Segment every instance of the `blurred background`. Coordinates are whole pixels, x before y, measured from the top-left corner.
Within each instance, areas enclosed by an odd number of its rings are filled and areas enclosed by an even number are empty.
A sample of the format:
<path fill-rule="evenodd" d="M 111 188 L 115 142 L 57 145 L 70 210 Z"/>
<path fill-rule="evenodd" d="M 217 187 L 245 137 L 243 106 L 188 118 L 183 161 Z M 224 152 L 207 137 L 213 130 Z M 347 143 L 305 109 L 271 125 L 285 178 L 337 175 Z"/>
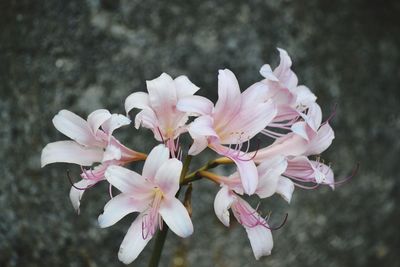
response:
<path fill-rule="evenodd" d="M 166 72 L 173 76 L 184 74 L 203 89 L 199 93 L 216 100 L 218 68 L 230 68 L 236 74 L 243 89 L 260 79 L 259 68 L 267 62 L 275 66 L 280 61 L 276 47 L 286 48 L 292 58 L 300 83 L 309 86 L 317 96 L 326 118 L 337 103 L 337 115 L 332 122 L 337 138 L 322 158 L 331 163 L 338 179 L 349 174 L 358 161 L 362 166 L 352 181 L 333 191 L 326 187 L 311 191 L 296 189 L 290 206 L 276 196 L 262 203 L 260 210 L 273 212 L 272 221 L 279 223 L 285 213 L 289 212 L 289 220 L 283 228 L 273 233 L 275 242 L 272 255 L 258 261 L 254 259 L 246 233 L 240 225 L 233 223 L 229 230 L 216 220 L 213 210 L 213 200 L 218 188 L 206 180 L 194 183 L 193 200 L 193 218 L 196 233 L 185 241 L 169 233 L 160 266 L 231 266 L 235 267 L 248 266 L 400 266 L 400 181 L 398 175 L 400 168 L 400 1 L 347 0 L 331 1 L 304 0 L 238 1 L 168 1 L 82 0 L 60 1 L 4 0 L 0 4 L 0 266 L 124 266 L 117 260 L 117 250 L 134 216 L 128 216 L 113 227 L 101 230 L 97 225 L 97 218 L 108 198 L 106 185 L 100 185 L 85 195 L 80 215 L 75 214 L 68 198 L 70 185 L 66 177 L 67 168 L 78 179 L 79 167 L 63 164 L 54 164 L 40 169 L 40 150 L 49 142 L 67 139 L 52 126 L 51 119 L 61 109 L 68 109 L 84 117 L 96 108 L 106 108 L 114 112 L 124 113 L 123 102 L 130 93 L 145 90 L 145 82 Z M 137 131 L 129 127 L 119 130 L 117 135 L 127 146 L 147 152 L 155 144 L 147 130 Z M 131 266 L 146 266 L 152 249 L 152 242 Z M 197 164 L 207 160 L 209 154 L 205 154 Z"/>

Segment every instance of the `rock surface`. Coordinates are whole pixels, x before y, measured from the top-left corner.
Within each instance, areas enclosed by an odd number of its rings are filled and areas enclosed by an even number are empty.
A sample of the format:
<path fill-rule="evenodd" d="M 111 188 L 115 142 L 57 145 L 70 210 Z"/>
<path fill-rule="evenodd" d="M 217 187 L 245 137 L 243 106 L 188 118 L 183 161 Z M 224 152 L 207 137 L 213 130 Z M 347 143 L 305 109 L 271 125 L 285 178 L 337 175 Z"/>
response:
<path fill-rule="evenodd" d="M 332 164 L 338 178 L 346 176 L 357 163 L 362 164 L 359 173 L 352 181 L 334 191 L 324 188 L 313 191 L 297 190 L 289 207 L 277 197 L 267 201 L 261 206 L 264 211 L 274 211 L 272 221 L 277 223 L 286 211 L 290 217 L 284 228 L 274 233 L 274 248 L 271 256 L 255 261 L 244 230 L 235 223 L 228 230 L 219 223 L 213 213 L 212 204 L 217 188 L 206 181 L 195 183 L 193 191 L 195 235 L 183 241 L 170 233 L 160 266 L 275 266 L 400 266 L 398 252 L 400 245 L 399 172 L 400 138 L 400 30 L 400 1 L 292 1 L 286 0 L 256 1 L 136 1 L 120 0 L 52 1 L 8 0 L 0 3 L 0 187 L 0 266 L 124 266 L 117 259 L 118 248 L 133 216 L 128 217 L 115 226 L 105 229 L 97 228 L 97 217 L 107 199 L 107 187 L 100 185 L 85 196 L 80 217 L 74 213 L 68 199 L 69 183 L 65 175 L 68 168 L 77 175 L 78 168 L 62 163 L 40 169 L 40 152 L 46 143 L 64 139 L 52 126 L 51 119 L 61 109 L 66 108 L 86 117 L 92 110 L 103 107 L 122 114 L 124 98 L 132 92 L 145 89 L 145 80 L 153 79 L 164 71 L 174 76 L 184 74 L 202 88 L 201 94 L 216 98 L 217 69 L 230 68 L 236 73 L 243 88 L 260 78 L 258 71 L 262 63 L 279 61 L 276 47 L 286 48 L 292 56 L 299 79 L 317 94 L 326 118 L 335 102 L 339 112 L 333 122 L 336 138 L 332 148 L 322 156 Z M 148 131 L 119 130 L 119 137 L 131 147 L 146 151 L 155 143 L 146 137 Z M 145 267 L 150 255 L 152 242 L 132 265 Z"/>

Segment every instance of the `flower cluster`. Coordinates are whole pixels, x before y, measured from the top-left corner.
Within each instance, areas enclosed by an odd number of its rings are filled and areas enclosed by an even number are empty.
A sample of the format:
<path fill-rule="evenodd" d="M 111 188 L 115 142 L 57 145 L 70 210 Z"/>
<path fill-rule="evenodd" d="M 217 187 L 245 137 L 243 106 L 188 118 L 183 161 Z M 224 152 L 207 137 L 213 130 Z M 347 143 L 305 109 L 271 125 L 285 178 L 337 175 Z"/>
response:
<path fill-rule="evenodd" d="M 242 92 L 234 74 L 228 69 L 220 70 L 218 76 L 218 99 L 215 104 L 207 98 L 194 94 L 200 89 L 185 76 L 180 76 L 174 79 L 164 73 L 157 78 L 146 82 L 147 92 L 134 92 L 125 99 L 125 110 L 127 115 L 113 114 L 103 109 L 92 112 L 86 120 L 67 110 L 62 110 L 52 119 L 56 129 L 73 140 L 50 143 L 43 149 L 41 158 L 42 166 L 57 162 L 75 163 L 81 166 L 81 180 L 73 184 L 70 191 L 70 197 L 73 207 L 79 212 L 80 202 L 84 192 L 101 181 L 106 181 L 121 192 L 107 203 L 98 219 L 100 227 L 111 226 L 129 213 L 138 213 L 121 244 L 118 256 L 121 261 L 127 264 L 135 260 L 142 250 L 164 223 L 178 236 L 186 237 L 192 234 L 191 207 L 182 204 L 178 197 L 178 192 L 192 182 L 205 177 L 221 186 L 214 200 L 214 208 L 217 218 L 227 227 L 230 222 L 230 210 L 238 222 L 245 228 L 256 259 L 271 253 L 273 241 L 268 219 L 264 217 L 243 198 L 244 194 L 262 199 L 270 197 L 276 193 L 289 203 L 295 187 L 314 188 L 322 184 L 335 188 L 333 171 L 317 157 L 313 161 L 309 156 L 318 155 L 328 148 L 335 136 L 328 119 L 323 122 L 321 108 L 316 102 L 316 97 L 306 86 L 298 84 L 297 76 L 291 69 L 292 62 L 286 51 L 279 49 L 280 63 L 273 71 L 269 64 L 261 67 L 260 74 L 264 77 Z M 112 135 L 119 127 L 131 125 L 129 114 L 134 108 L 139 110 L 134 119 L 134 128 L 144 127 L 151 130 L 156 140 L 161 143 L 153 148 L 148 155 L 133 150 L 123 145 Z M 220 156 L 188 174 L 190 160 L 207 148 L 212 150 Z M 237 171 L 227 176 L 217 175 L 209 170 L 219 164 L 235 164 Z M 254 148 L 253 138 L 259 134 L 273 140 L 269 146 Z M 125 167 L 128 163 L 145 160 L 141 175 Z M 187 151 L 179 142 L 182 134 L 189 134 L 193 142 Z M 183 156 L 187 159 L 183 165 L 182 160 Z"/>

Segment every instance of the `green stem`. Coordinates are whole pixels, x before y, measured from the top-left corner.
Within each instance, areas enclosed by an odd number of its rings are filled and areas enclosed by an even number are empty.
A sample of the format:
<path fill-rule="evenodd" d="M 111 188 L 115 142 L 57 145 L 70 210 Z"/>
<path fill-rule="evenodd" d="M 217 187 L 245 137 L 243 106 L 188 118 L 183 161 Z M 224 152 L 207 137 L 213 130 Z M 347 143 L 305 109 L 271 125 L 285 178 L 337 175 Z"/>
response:
<path fill-rule="evenodd" d="M 160 232 L 159 230 L 156 237 L 155 243 L 150 261 L 148 267 L 157 267 L 159 263 L 163 247 L 167 236 L 168 230 L 169 229 L 167 225 L 165 224 L 164 223 L 163 228 Z"/>
<path fill-rule="evenodd" d="M 185 178 L 181 179 L 181 185 L 185 185 L 194 181 L 201 179 L 203 177 L 202 176 L 198 174 L 203 171 L 206 171 L 213 168 L 217 167 L 218 165 L 227 164 L 231 164 L 234 162 L 233 161 L 225 157 L 221 157 L 223 158 L 220 158 L 210 161 L 206 164 L 200 168 L 184 177 Z"/>

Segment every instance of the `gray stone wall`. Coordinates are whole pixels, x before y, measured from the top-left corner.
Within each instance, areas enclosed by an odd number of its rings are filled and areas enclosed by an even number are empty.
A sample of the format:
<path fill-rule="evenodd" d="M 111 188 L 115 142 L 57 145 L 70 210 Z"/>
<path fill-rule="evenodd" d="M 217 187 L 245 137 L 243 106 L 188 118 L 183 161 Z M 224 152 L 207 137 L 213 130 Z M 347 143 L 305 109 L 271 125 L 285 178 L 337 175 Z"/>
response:
<path fill-rule="evenodd" d="M 399 181 L 400 129 L 400 5 L 398 1 L 319 1 L 315 0 L 301 1 L 280 0 L 266 1 L 143 1 L 114 0 L 60 1 L 9 0 L 0 2 L 0 266 L 124 266 L 117 259 L 118 248 L 133 216 L 129 216 L 112 228 L 102 229 L 97 228 L 97 218 L 107 200 L 106 186 L 100 185 L 85 196 L 80 217 L 75 214 L 68 200 L 69 183 L 66 177 L 66 169 L 78 176 L 78 167 L 62 164 L 52 165 L 40 170 L 40 152 L 47 142 L 65 139 L 51 124 L 52 117 L 61 109 L 66 108 L 85 117 L 94 109 L 104 107 L 116 112 L 123 112 L 123 99 L 133 91 L 145 90 L 145 80 L 153 79 L 164 71 L 174 76 L 184 74 L 202 88 L 201 94 L 216 99 L 217 69 L 230 68 L 235 72 L 243 89 L 260 78 L 258 71 L 262 63 L 279 61 L 276 47 L 286 48 L 292 56 L 299 79 L 316 93 L 327 118 L 333 105 L 337 102 L 338 112 L 332 124 L 336 132 L 334 144 L 323 156 L 333 167 L 338 178 L 346 176 L 357 163 L 362 164 L 359 173 L 352 181 L 334 191 L 324 188 L 313 191 L 296 190 L 290 207 L 276 197 L 262 204 L 262 210 L 274 212 L 273 220 L 278 221 L 286 211 L 290 217 L 284 228 L 274 233 L 275 247 L 271 256 L 255 262 L 244 230 L 235 223 L 228 230 L 220 224 L 214 215 L 212 205 L 217 188 L 206 181 L 195 183 L 193 191 L 195 234 L 183 241 L 170 233 L 160 266 L 330 266 L 399 266 L 400 232 Z M 147 152 L 154 143 L 146 130 L 123 129 L 117 136 L 131 147 Z M 131 266 L 146 266 L 151 250 L 151 243 Z"/>

